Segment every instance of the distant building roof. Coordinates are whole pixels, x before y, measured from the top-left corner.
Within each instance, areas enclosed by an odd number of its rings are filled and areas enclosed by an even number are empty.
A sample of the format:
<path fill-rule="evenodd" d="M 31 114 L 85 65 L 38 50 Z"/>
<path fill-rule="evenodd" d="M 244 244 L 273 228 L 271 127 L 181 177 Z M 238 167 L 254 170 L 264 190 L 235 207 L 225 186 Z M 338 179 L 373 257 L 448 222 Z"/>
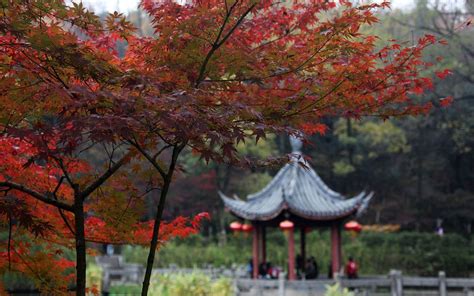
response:
<path fill-rule="evenodd" d="M 293 149 L 292 160 L 279 171 L 269 184 L 266 185 L 261 191 L 247 196 L 247 200 L 242 200 L 228 197 L 221 192 L 219 194 L 227 208 L 235 215 L 244 219 L 264 221 L 270 220 L 278 216 L 282 211 L 286 210 L 295 215 L 310 220 L 330 220 L 337 219 L 362 212 L 367 206 L 374 193 L 369 193 L 363 192 L 349 199 L 330 189 L 304 159 L 301 154 L 301 142 L 292 138 L 291 142 Z"/>

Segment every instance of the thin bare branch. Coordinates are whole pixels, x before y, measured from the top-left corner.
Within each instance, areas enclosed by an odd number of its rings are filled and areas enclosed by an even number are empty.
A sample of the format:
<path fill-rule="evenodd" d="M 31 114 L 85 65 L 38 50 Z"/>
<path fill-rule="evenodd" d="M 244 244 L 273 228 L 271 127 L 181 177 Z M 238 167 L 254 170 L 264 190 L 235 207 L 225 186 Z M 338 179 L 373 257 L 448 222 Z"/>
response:
<path fill-rule="evenodd" d="M 47 195 L 38 192 L 21 184 L 9 181 L 2 181 L 4 182 L 0 182 L 0 187 L 4 187 L 20 191 L 34 198 L 47 204 L 52 205 L 59 208 L 63 210 L 72 212 L 74 208 L 70 205 L 60 201 L 48 198 Z"/>
<path fill-rule="evenodd" d="M 229 20 L 233 10 L 236 6 L 239 0 L 236 0 L 227 13 L 223 23 L 220 28 L 217 36 L 211 48 L 207 54 L 200 68 L 198 79 L 196 80 L 195 87 L 198 87 L 204 79 L 205 77 L 207 66 L 210 60 L 214 54 L 226 41 L 240 25 L 242 22 L 253 9 L 257 4 L 257 3 L 252 4 L 239 18 L 232 28 L 221 38 L 222 35 Z"/>
<path fill-rule="evenodd" d="M 104 183 L 121 167 L 126 163 L 130 155 L 130 153 L 128 153 L 121 157 L 121 159 L 108 169 L 99 177 L 91 184 L 85 189 L 81 191 L 79 195 L 83 199 L 87 198 L 90 194 L 91 194 L 99 187 Z"/>

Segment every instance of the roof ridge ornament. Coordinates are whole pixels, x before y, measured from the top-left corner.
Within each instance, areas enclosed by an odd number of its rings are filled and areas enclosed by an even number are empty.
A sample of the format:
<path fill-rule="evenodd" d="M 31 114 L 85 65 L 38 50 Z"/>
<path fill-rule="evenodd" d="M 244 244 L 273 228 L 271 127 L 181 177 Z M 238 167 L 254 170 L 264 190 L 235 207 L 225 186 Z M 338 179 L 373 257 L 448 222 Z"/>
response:
<path fill-rule="evenodd" d="M 303 143 L 301 139 L 295 136 L 291 135 L 289 138 L 292 149 L 292 153 L 296 153 L 300 154 L 302 151 L 302 149 Z"/>

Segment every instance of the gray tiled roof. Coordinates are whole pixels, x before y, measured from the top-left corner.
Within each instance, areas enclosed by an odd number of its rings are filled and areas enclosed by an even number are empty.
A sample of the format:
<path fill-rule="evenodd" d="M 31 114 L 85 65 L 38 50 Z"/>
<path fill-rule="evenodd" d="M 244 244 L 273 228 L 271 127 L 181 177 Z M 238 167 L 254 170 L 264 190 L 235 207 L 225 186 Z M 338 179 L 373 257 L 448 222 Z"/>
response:
<path fill-rule="evenodd" d="M 296 155 L 291 162 L 285 165 L 265 188 L 258 192 L 247 196 L 247 200 L 245 201 L 228 197 L 221 192 L 219 193 L 227 208 L 236 215 L 244 219 L 266 221 L 278 216 L 283 210 L 287 210 L 292 213 L 298 216 L 313 220 L 327 220 L 344 217 L 352 214 L 362 212 L 367 206 L 373 194 L 363 192 L 349 199 L 330 189 L 321 179 L 317 174 L 301 156 L 297 150 Z"/>

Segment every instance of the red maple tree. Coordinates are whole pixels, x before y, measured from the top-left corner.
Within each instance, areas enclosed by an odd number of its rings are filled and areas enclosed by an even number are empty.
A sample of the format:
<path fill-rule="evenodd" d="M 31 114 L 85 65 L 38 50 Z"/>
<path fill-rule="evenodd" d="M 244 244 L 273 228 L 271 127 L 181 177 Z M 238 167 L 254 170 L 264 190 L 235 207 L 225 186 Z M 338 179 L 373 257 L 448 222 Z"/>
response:
<path fill-rule="evenodd" d="M 110 14 L 104 23 L 80 4 L 67 5 L 61 1 L 12 1 L 1 11 L 0 38 L 1 66 L 0 101 L 4 107 L 0 112 L 0 127 L 4 160 L 0 168 L 0 188 L 3 192 L 0 215 L 12 227 L 14 213 L 16 227 L 43 239 L 42 243 L 54 233 L 54 243 L 76 248 L 76 295 L 85 295 L 86 241 L 142 243 L 150 239 L 150 249 L 142 292 L 147 295 L 152 266 L 159 240 L 196 231 L 197 221 L 190 224 L 183 217 L 168 225 L 160 224 L 168 191 L 182 151 L 187 148 L 204 159 L 246 165 L 251 161 L 237 155 L 235 146 L 242 141 L 259 139 L 270 133 L 284 133 L 299 136 L 326 131 L 320 119 L 327 116 L 359 117 L 369 115 L 386 117 L 427 112 L 431 105 L 416 97 L 432 86 L 431 79 L 420 74 L 430 66 L 422 60 L 424 48 L 439 42 L 432 36 L 424 36 L 408 47 L 392 41 L 378 48 L 377 37 L 361 33 L 360 28 L 377 23 L 376 10 L 388 7 L 388 3 L 354 6 L 348 1 L 294 1 L 288 3 L 270 0 L 192 1 L 184 5 L 171 1 L 142 1 L 141 6 L 150 15 L 156 35 L 152 37 L 137 36 L 132 25 L 119 13 Z M 147 185 L 144 191 L 159 188 L 160 196 L 154 221 L 139 224 L 141 189 L 129 173 L 139 175 Z M 125 57 L 118 57 L 115 44 L 120 38 L 127 41 Z M 124 207 L 127 216 L 112 210 Z M 11 258 L 12 252 L 6 252 L 9 262 L 21 262 Z M 12 249 L 9 238 L 8 251 Z"/>

